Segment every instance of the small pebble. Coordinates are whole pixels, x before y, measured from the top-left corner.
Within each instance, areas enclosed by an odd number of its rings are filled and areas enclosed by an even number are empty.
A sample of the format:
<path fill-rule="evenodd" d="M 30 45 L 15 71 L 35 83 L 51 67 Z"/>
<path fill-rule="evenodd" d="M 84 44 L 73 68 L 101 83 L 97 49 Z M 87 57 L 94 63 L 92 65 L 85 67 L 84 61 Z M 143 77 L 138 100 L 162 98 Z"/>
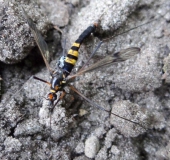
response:
<path fill-rule="evenodd" d="M 99 144 L 99 140 L 96 136 L 92 136 L 88 138 L 85 143 L 85 155 L 89 158 L 94 158 L 99 150 L 100 146 Z"/>

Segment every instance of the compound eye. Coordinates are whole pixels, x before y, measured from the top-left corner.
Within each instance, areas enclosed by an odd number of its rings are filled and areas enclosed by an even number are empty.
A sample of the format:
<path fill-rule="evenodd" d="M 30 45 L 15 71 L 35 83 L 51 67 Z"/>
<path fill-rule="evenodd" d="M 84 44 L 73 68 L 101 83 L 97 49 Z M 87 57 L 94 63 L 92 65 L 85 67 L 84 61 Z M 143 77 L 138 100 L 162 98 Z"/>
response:
<path fill-rule="evenodd" d="M 53 101 L 55 101 L 57 99 L 57 95 L 54 93 L 49 93 L 47 97 L 48 97 L 48 100 Z"/>

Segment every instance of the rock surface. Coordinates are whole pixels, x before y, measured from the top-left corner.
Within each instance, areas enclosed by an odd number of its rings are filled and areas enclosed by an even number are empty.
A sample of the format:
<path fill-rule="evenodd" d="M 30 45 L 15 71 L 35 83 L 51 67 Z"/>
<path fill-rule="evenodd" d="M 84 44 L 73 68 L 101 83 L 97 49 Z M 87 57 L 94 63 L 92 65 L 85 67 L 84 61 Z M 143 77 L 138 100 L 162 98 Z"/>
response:
<path fill-rule="evenodd" d="M 158 1 L 150 0 L 144 0 L 138 1 L 134 0 L 112 1 L 114 0 L 104 1 L 75 1 L 61 1 L 55 0 L 48 2 L 41 0 L 34 2 L 13 1 L 8 3 L 3 0 L 1 0 L 0 25 L 0 62 L 0 73 L 3 80 L 0 90 L 2 95 L 0 106 L 0 159 L 61 159 L 88 160 L 90 156 L 86 153 L 87 141 L 89 137 L 93 135 L 100 146 L 93 155 L 94 159 L 105 159 L 109 160 L 114 159 L 122 159 L 126 160 L 133 159 L 170 159 L 170 154 L 169 150 L 170 122 L 169 114 L 170 108 L 169 65 L 170 41 L 169 37 L 170 33 L 170 2 L 167 0 Z M 43 79 L 49 81 L 50 77 L 41 56 L 38 52 L 34 39 L 27 24 L 22 16 L 21 10 L 21 6 L 24 7 L 28 14 L 34 21 L 44 37 L 49 47 L 52 59 L 50 66 L 55 69 L 56 61 L 62 53 L 62 47 L 65 37 L 67 42 L 65 50 L 68 50 L 73 42 L 80 34 L 84 30 L 91 24 L 100 19 L 101 21 L 96 33 L 85 41 L 80 48 L 79 60 L 72 72 L 75 73 L 86 61 L 98 43 L 99 39 L 104 39 L 114 36 L 104 42 L 90 62 L 89 65 L 108 55 L 112 55 L 115 52 L 130 47 L 140 47 L 141 53 L 134 57 L 124 62 L 111 65 L 85 74 L 77 78 L 73 85 L 82 93 L 93 101 L 109 111 L 145 126 L 145 129 L 128 121 L 122 119 L 102 110 L 99 110 L 87 103 L 66 87 L 65 89 L 68 93 L 64 99 L 55 107 L 52 113 L 50 113 L 48 103 L 45 98 L 49 91 L 49 86 L 39 81 L 34 80 L 31 76 L 34 75 Z M 52 25 L 57 25 L 63 32 L 62 38 L 58 30 L 54 30 Z M 132 27 L 143 25 L 129 31 Z M 79 111 L 83 111 L 83 114 L 79 115 Z M 145 23 L 154 19 L 151 23 Z M 89 142 L 89 148 L 93 147 Z M 126 31 L 126 33 L 119 35 L 121 33 Z"/>
<path fill-rule="evenodd" d="M 88 138 L 85 142 L 85 151 L 84 151 L 86 156 L 90 158 L 94 158 L 99 150 L 100 147 L 99 140 L 96 136 L 92 136 Z"/>

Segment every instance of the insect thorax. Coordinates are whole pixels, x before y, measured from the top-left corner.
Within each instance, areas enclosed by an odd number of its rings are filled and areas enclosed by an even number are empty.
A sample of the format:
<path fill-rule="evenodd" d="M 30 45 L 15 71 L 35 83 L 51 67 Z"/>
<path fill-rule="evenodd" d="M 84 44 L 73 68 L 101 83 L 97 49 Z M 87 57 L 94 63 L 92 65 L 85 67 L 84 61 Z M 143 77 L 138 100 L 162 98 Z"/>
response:
<path fill-rule="evenodd" d="M 66 82 L 65 77 L 63 73 L 64 72 L 62 72 L 58 74 L 54 74 L 52 77 L 51 82 L 51 91 L 52 89 L 54 93 L 54 90 L 56 92 L 62 90 L 62 89 L 64 86 Z"/>
<path fill-rule="evenodd" d="M 61 69 L 65 68 L 64 67 L 64 63 L 66 56 L 62 56 L 62 58 L 61 56 L 57 63 L 58 67 Z"/>

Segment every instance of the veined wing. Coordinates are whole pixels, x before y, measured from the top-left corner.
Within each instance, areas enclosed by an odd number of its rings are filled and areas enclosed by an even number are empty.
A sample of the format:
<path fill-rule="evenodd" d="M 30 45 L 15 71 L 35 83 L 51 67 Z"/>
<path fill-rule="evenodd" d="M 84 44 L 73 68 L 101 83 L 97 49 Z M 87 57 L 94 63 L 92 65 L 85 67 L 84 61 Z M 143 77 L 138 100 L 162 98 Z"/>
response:
<path fill-rule="evenodd" d="M 102 67 L 109 64 L 114 63 L 121 62 L 126 60 L 129 59 L 134 56 L 138 53 L 140 52 L 140 48 L 134 47 L 131 48 L 123 49 L 118 52 L 114 53 L 114 55 L 112 56 L 108 56 L 92 65 L 87 68 L 84 69 L 79 71 L 79 72 L 74 75 L 70 76 L 68 76 L 68 79 L 71 79 L 78 76 L 82 75 L 84 73 L 97 69 L 100 67 Z"/>
<path fill-rule="evenodd" d="M 25 8 L 22 8 L 23 12 L 23 14 L 25 18 L 26 19 L 28 24 L 31 29 L 34 36 L 36 42 L 38 46 L 44 61 L 46 65 L 46 66 L 50 72 L 50 73 L 54 71 L 50 68 L 49 64 L 50 56 L 49 52 L 48 47 L 44 39 L 39 31 L 31 18 L 29 17 L 24 9 Z"/>

